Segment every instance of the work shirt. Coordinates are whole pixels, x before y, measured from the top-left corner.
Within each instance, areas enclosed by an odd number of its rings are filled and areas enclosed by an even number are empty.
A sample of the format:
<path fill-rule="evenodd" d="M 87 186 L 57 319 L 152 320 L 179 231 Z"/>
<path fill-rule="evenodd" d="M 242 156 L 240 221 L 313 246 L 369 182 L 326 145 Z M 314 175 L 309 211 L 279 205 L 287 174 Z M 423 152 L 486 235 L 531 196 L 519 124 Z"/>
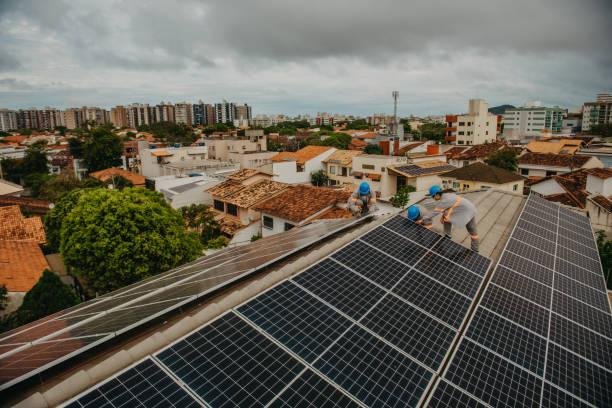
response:
<path fill-rule="evenodd" d="M 364 206 L 368 206 L 376 202 L 375 198 L 373 197 L 371 193 L 365 195 L 361 195 L 358 188 L 357 188 L 349 198 L 347 203 L 349 210 L 352 210 L 358 206 L 360 207 Z"/>
<path fill-rule="evenodd" d="M 445 220 L 451 223 L 456 227 L 463 227 L 472 219 L 473 219 L 476 213 L 476 208 L 470 201 L 465 198 L 452 193 L 443 193 L 441 199 L 435 202 L 436 206 L 432 212 L 424 218 L 432 218 L 442 213 Z"/>

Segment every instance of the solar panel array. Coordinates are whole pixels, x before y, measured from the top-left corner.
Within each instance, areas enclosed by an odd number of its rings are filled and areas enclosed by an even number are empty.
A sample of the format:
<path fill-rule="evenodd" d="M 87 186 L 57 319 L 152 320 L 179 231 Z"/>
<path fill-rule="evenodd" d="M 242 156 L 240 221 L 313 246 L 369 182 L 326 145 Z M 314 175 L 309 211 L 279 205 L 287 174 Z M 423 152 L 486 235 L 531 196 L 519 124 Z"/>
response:
<path fill-rule="evenodd" d="M 398 167 L 395 167 L 396 170 L 413 176 L 417 176 L 429 174 L 433 173 L 437 173 L 450 171 L 457 169 L 454 166 L 447 164 L 436 166 L 426 167 L 422 167 L 418 165 L 413 164 L 409 165 L 406 165 Z"/>
<path fill-rule="evenodd" d="M 528 200 L 481 300 L 454 355 L 431 397 L 429 406 L 536 406 L 551 407 L 612 406 L 612 318 L 600 261 L 588 218 L 532 195 Z"/>
<path fill-rule="evenodd" d="M 201 404 L 212 407 L 302 407 L 415 406 L 422 402 L 435 380 L 461 327 L 466 325 L 468 312 L 489 267 L 489 260 L 401 217 L 396 216 L 295 276 L 264 292 L 155 354 L 150 358 Z M 103 384 L 75 398 L 69 406 L 84 406 L 94 398 L 115 399 L 115 393 L 126 393 L 119 377 L 136 378 L 139 368 L 135 367 L 110 380 L 115 388 Z"/>
<path fill-rule="evenodd" d="M 251 274 L 256 270 L 318 241 L 359 221 L 349 220 L 334 220 L 323 223 L 315 223 L 272 237 L 260 240 L 246 246 L 230 248 L 121 289 L 2 334 L 0 338 L 0 390 L 4 389 L 103 342 L 178 308 L 235 280 Z"/>

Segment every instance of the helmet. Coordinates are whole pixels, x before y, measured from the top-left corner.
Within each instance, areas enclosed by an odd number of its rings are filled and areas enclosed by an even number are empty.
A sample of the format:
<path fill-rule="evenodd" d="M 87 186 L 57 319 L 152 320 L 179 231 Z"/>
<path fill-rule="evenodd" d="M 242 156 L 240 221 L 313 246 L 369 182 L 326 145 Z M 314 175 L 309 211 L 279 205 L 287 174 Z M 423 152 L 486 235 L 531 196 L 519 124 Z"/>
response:
<path fill-rule="evenodd" d="M 412 221 L 416 221 L 418 218 L 420 214 L 420 210 L 419 209 L 416 205 L 413 205 L 409 207 L 407 211 L 407 218 Z"/>
<path fill-rule="evenodd" d="M 370 187 L 368 183 L 364 181 L 365 182 L 361 182 L 359 186 L 359 193 L 362 195 L 366 195 L 370 193 Z"/>
<path fill-rule="evenodd" d="M 439 193 L 443 192 L 442 191 L 441 187 L 438 185 L 434 185 L 429 188 L 429 196 L 433 196 L 432 197 Z"/>

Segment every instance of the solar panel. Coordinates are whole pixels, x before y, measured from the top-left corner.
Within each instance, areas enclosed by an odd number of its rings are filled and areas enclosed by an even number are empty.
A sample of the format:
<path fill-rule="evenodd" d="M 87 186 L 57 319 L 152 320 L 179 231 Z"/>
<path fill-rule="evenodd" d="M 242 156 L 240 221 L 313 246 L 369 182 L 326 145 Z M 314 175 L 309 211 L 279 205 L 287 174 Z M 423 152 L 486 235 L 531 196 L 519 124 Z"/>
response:
<path fill-rule="evenodd" d="M 399 216 L 358 238 L 296 275 L 266 291 L 155 354 L 153 358 L 210 407 L 239 406 L 290 406 L 327 407 L 378 406 L 382 407 L 413 406 L 423 403 L 445 361 L 472 304 L 490 261 L 450 241 L 438 249 L 444 256 L 431 249 L 442 237 Z M 474 270 L 456 264 L 452 259 L 464 259 Z"/>
<path fill-rule="evenodd" d="M 476 398 L 494 406 L 540 406 L 545 407 L 612 406 L 612 321 L 601 267 L 588 219 L 535 196 L 530 196 L 481 300 L 453 357 L 438 386 L 445 386 L 443 390 L 435 389 L 434 394 L 463 392 L 457 398 Z M 450 385 L 456 388 L 448 392 Z"/>
<path fill-rule="evenodd" d="M 4 389 L 99 344 L 162 315 L 166 314 L 256 270 L 350 226 L 363 221 L 364 220 L 334 220 L 323 223 L 315 223 L 255 242 L 249 245 L 227 249 L 119 290 L 105 296 L 56 314 L 50 317 L 4 334 L 0 340 L 0 390 Z M 40 348 L 54 351 L 46 354 L 54 358 L 38 358 Z M 81 339 L 96 339 L 96 341 L 85 341 Z"/>
<path fill-rule="evenodd" d="M 460 390 L 451 384 L 445 381 L 440 381 L 427 406 L 434 408 L 484 408 L 488 406 L 481 403 L 466 393 Z"/>

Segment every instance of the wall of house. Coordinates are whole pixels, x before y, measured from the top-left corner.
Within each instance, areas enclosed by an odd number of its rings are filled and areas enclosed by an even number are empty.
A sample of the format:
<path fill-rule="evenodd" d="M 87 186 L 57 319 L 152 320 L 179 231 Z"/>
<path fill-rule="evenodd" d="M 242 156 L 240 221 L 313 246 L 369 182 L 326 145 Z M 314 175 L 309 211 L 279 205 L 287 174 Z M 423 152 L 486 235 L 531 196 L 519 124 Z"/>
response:
<path fill-rule="evenodd" d="M 304 171 L 307 175 L 306 180 L 302 183 L 310 183 L 310 174 L 317 171 L 321 170 L 325 170 L 325 166 L 324 162 L 338 149 L 332 148 L 319 155 L 305 162 Z"/>
<path fill-rule="evenodd" d="M 297 172 L 297 163 L 294 161 L 285 161 L 281 162 L 276 162 L 272 164 L 273 181 L 281 182 L 291 184 L 300 184 L 305 183 L 310 181 L 310 174 L 305 172 Z"/>
<path fill-rule="evenodd" d="M 428 190 L 431 186 L 435 185 L 439 185 L 443 182 L 439 175 L 429 175 L 427 176 L 423 176 L 414 178 L 415 180 L 415 185 L 416 191 L 421 191 Z"/>
<path fill-rule="evenodd" d="M 612 178 L 608 178 L 606 181 L 598 177 L 592 175 L 588 175 L 587 178 L 586 189 L 589 193 L 596 194 L 600 194 L 607 197 L 612 195 Z"/>
<path fill-rule="evenodd" d="M 270 158 L 277 154 L 277 152 L 272 152 L 262 151 L 264 152 L 250 153 L 229 152 L 228 156 L 229 161 L 240 164 L 240 169 L 257 169 L 270 163 L 271 163 Z"/>
<path fill-rule="evenodd" d="M 591 201 L 587 199 L 586 204 L 586 209 L 588 212 L 591 222 L 594 231 L 603 230 L 606 232 L 608 239 L 612 238 L 612 213 L 605 210 Z"/>
<path fill-rule="evenodd" d="M 259 222 L 255 222 L 237 231 L 230 241 L 230 245 L 235 244 L 241 244 L 250 243 L 252 236 L 259 234 L 261 227 Z"/>
<path fill-rule="evenodd" d="M 284 232 L 285 230 L 285 223 L 289 223 L 297 226 L 297 223 L 269 214 L 262 213 L 260 221 L 262 236 L 264 238 L 269 236 Z M 263 219 L 264 216 L 272 218 L 273 222 L 273 228 L 270 229 L 265 227 Z"/>
<path fill-rule="evenodd" d="M 510 192 L 519 194 L 523 194 L 524 180 L 501 184 L 481 182 L 468 180 L 446 179 L 442 180 L 442 185 L 446 188 L 452 188 L 458 191 L 470 191 L 489 188 Z"/>
<path fill-rule="evenodd" d="M 566 192 L 554 179 L 550 179 L 545 181 L 535 184 L 530 187 L 531 191 L 542 195 L 543 196 L 547 196 L 549 195 L 565 193 Z"/>
<path fill-rule="evenodd" d="M 194 204 L 204 204 L 212 206 L 212 199 L 210 195 L 204 192 L 204 188 L 209 188 L 214 185 L 210 184 L 205 187 L 199 186 L 195 186 L 191 189 L 181 193 L 172 196 L 170 200 L 170 204 L 172 208 L 176 209 Z"/>

